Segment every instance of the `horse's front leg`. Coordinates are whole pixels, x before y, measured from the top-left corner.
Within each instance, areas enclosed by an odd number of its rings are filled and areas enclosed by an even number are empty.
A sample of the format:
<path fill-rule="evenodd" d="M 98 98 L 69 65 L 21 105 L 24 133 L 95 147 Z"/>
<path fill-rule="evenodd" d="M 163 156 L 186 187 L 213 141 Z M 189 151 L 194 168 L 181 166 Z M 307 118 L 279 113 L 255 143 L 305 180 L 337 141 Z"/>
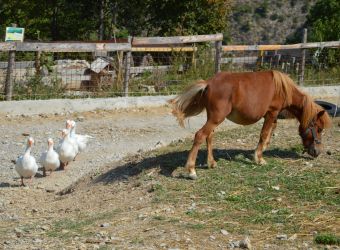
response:
<path fill-rule="evenodd" d="M 214 131 L 213 131 L 207 136 L 206 140 L 207 146 L 207 164 L 208 168 L 215 168 L 217 164 L 215 160 L 214 161 L 213 153 L 212 142 Z"/>
<path fill-rule="evenodd" d="M 277 126 L 277 120 L 276 118 L 272 124 L 272 126 L 269 134 L 266 141 L 265 142 L 263 147 L 263 151 L 265 151 L 267 148 L 269 144 L 272 137 L 273 133 Z"/>
<path fill-rule="evenodd" d="M 263 152 L 267 147 L 269 145 L 271 134 L 272 136 L 272 132 L 276 127 L 276 117 L 275 117 L 271 115 L 266 115 L 265 118 L 261 132 L 259 142 L 257 148 L 256 147 L 254 158 L 256 163 L 261 165 L 265 165 L 267 163 L 266 162 L 263 158 Z"/>
<path fill-rule="evenodd" d="M 218 124 L 208 122 L 197 132 L 196 132 L 193 145 L 189 153 L 186 165 L 186 168 L 189 173 L 189 178 L 193 179 L 197 179 L 197 173 L 196 175 L 195 165 L 198 152 L 200 146 L 204 141 L 205 139 L 209 140 L 208 137 L 212 132 L 214 129 Z"/>

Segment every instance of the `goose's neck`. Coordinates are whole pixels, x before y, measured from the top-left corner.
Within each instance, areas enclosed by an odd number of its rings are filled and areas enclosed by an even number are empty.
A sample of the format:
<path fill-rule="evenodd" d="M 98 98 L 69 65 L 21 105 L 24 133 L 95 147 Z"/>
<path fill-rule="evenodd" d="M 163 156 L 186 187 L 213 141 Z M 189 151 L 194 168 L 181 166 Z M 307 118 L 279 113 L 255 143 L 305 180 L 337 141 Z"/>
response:
<path fill-rule="evenodd" d="M 65 136 L 65 140 L 69 141 L 70 139 L 70 133 L 69 133 Z"/>
<path fill-rule="evenodd" d="M 70 133 L 70 134 L 72 137 L 75 133 L 75 127 L 72 127 Z"/>
<path fill-rule="evenodd" d="M 31 150 L 31 146 L 28 145 L 26 148 L 25 153 L 25 155 L 30 155 Z"/>

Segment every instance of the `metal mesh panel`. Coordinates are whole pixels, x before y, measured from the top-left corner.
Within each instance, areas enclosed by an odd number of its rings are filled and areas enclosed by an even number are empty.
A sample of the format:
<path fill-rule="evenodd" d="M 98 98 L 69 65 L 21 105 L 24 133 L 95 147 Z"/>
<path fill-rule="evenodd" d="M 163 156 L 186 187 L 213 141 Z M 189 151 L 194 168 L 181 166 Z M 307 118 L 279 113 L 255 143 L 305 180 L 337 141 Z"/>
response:
<path fill-rule="evenodd" d="M 164 94 L 172 94 L 177 93 L 189 84 L 198 79 L 211 77 L 214 72 L 214 59 L 210 50 L 195 47 L 192 51 L 143 52 L 133 52 L 132 55 L 133 60 L 131 69 L 130 70 L 130 85 L 129 93 L 135 95 Z"/>
<path fill-rule="evenodd" d="M 235 72 L 244 71 L 276 70 L 287 73 L 298 83 L 309 86 L 312 85 L 323 85 L 340 84 L 340 48 L 322 48 L 317 49 L 305 49 L 305 62 L 303 76 L 302 80 L 302 53 L 300 49 L 281 50 L 273 51 L 232 51 L 224 52 L 222 58 L 222 70 Z"/>

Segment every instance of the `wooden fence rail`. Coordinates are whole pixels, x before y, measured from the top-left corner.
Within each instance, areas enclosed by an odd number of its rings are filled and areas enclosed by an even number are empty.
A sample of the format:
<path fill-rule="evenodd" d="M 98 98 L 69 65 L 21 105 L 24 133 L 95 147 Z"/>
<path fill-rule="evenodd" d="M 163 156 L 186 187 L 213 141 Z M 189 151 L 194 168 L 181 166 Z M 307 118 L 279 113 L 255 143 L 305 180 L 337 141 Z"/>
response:
<path fill-rule="evenodd" d="M 136 37 L 132 39 L 132 47 L 136 46 L 155 45 L 168 45 L 181 44 L 192 43 L 207 42 L 211 42 L 222 41 L 223 39 L 223 34 L 215 34 L 213 35 L 203 35 L 187 36 L 165 37 Z"/>
<path fill-rule="evenodd" d="M 197 47 L 191 46 L 179 47 L 175 47 L 164 46 L 160 47 L 133 47 L 131 48 L 132 52 L 193 52 L 197 51 Z"/>
<path fill-rule="evenodd" d="M 131 51 L 131 43 L 91 43 L 59 42 L 53 42 L 49 43 L 45 42 L 2 42 L 0 45 L 0 51 L 33 51 L 56 52 L 83 52 L 106 51 Z"/>
<path fill-rule="evenodd" d="M 134 38 L 132 44 L 126 43 L 69 43 L 65 42 L 57 43 L 56 42 L 50 43 L 22 42 L 24 43 L 14 42 L 0 42 L 0 51 L 36 51 L 59 52 L 92 52 L 97 50 L 112 51 L 146 51 L 150 48 L 150 51 L 169 51 L 173 50 L 178 51 L 193 51 L 192 47 L 174 47 L 170 44 L 180 44 L 178 41 L 166 38 L 163 42 L 157 41 L 161 38 Z M 323 42 L 303 43 L 287 45 L 227 45 L 221 47 L 224 52 L 231 51 L 241 51 L 276 50 L 303 49 L 319 48 L 336 47 L 340 47 L 340 41 L 333 41 L 329 42 Z M 202 39 L 184 39 L 182 43 L 190 43 L 205 42 L 208 40 Z M 161 47 L 133 47 L 139 45 L 137 46 L 156 45 L 164 45 Z M 213 35 L 210 41 L 215 41 L 217 36 Z"/>
<path fill-rule="evenodd" d="M 322 48 L 329 48 L 340 47 L 340 41 L 333 41 L 329 42 L 322 42 L 304 43 L 285 45 L 230 45 L 222 46 L 222 48 L 224 52 L 231 51 L 259 51 L 280 50 L 301 49 Z"/>

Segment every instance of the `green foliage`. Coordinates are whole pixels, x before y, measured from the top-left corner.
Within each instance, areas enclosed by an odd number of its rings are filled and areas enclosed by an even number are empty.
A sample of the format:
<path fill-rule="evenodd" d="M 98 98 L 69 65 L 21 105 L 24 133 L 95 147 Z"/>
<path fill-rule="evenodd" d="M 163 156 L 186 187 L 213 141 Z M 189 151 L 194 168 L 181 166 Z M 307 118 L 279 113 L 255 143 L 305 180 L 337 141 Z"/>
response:
<path fill-rule="evenodd" d="M 95 15 L 95 9 L 93 6 L 92 1 L 82 1 L 78 0 L 72 1 L 61 0 L 49 1 L 39 0 L 35 1 L 21 0 L 4 0 L 0 9 L 2 18 L 0 21 L 1 28 L 0 35 L 2 35 L 6 26 L 10 26 L 11 23 L 15 23 L 20 27 L 25 27 L 25 39 L 38 40 L 79 40 L 88 39 L 91 31 L 95 30 L 95 21 L 93 18 Z"/>
<path fill-rule="evenodd" d="M 50 83 L 48 85 L 43 83 L 41 76 L 35 75 L 37 76 L 32 76 L 24 86 L 21 82 L 16 82 L 13 89 L 14 96 L 13 97 L 14 100 L 27 99 L 46 99 L 59 98 L 63 97 L 65 90 L 61 85 L 61 81 L 60 80 L 56 78 L 52 78 Z"/>
<path fill-rule="evenodd" d="M 172 94 L 183 90 L 185 87 L 199 79 L 207 79 L 214 74 L 214 62 L 212 58 L 211 49 L 209 44 L 198 46 L 196 51 L 193 56 L 192 53 L 172 52 L 170 59 L 170 69 L 166 72 L 155 69 L 151 72 L 151 71 L 144 72 L 140 77 L 132 78 L 130 81 L 130 93 L 134 93 L 141 92 L 140 87 L 142 85 L 147 85 L 154 86 L 156 91 L 154 94 Z M 157 66 L 157 64 L 154 60 L 153 66 Z M 145 95 L 145 93 L 141 93 L 141 95 Z"/>
<path fill-rule="evenodd" d="M 307 25 L 309 28 L 309 41 L 335 41 L 340 40 L 340 1 L 336 0 L 319 0 L 311 9 L 307 17 Z M 320 49 L 315 52 L 314 57 L 316 64 L 316 66 L 321 67 L 323 64 L 326 67 L 335 67 L 339 64 L 340 60 L 340 51 L 332 49 Z"/>
<path fill-rule="evenodd" d="M 340 39 L 340 1 L 336 0 L 319 0 L 312 8 L 309 13 L 307 17 L 307 25 L 311 28 L 310 37 L 311 41 L 334 41 Z"/>
<path fill-rule="evenodd" d="M 243 24 L 240 29 L 242 32 L 248 32 L 251 28 L 250 22 L 246 22 L 248 23 Z"/>
<path fill-rule="evenodd" d="M 263 1 L 260 5 L 260 6 L 255 9 L 255 16 L 263 18 L 267 17 L 268 11 L 268 7 L 269 5 L 267 0 Z"/>
<path fill-rule="evenodd" d="M 48 1 L 40 0 L 35 1 L 21 0 L 4 0 L 0 2 L 0 37 L 4 37 L 5 27 L 15 23 L 20 27 L 25 27 L 25 40 L 94 40 L 99 38 L 100 28 L 101 26 L 104 34 L 103 39 L 125 38 L 129 35 L 173 35 L 204 34 L 220 32 L 226 31 L 227 23 L 227 18 L 230 8 L 229 4 L 231 0 L 218 0 L 182 1 L 174 0 L 161 2 L 153 0 L 140 1 L 134 0 L 129 1 L 121 0 L 110 1 L 106 0 L 91 1 L 89 0 L 75 0 L 71 1 L 61 0 Z M 100 13 L 103 13 L 102 19 Z"/>
<path fill-rule="evenodd" d="M 271 21 L 272 19 L 273 21 L 278 19 L 279 15 L 276 13 L 275 13 L 271 15 L 270 17 Z"/>
<path fill-rule="evenodd" d="M 235 7 L 234 6 L 233 13 L 233 17 L 237 22 L 241 21 L 243 15 L 248 14 L 250 14 L 252 11 L 252 7 L 250 5 L 246 4 L 241 4 L 243 5 L 239 5 Z"/>
<path fill-rule="evenodd" d="M 297 1 L 295 0 L 290 0 L 290 6 L 293 7 L 295 6 Z"/>
<path fill-rule="evenodd" d="M 332 234 L 319 234 L 321 235 L 317 235 L 314 240 L 317 244 L 332 245 L 340 245 L 340 237 Z"/>
<path fill-rule="evenodd" d="M 301 7 L 301 11 L 303 14 L 308 13 L 310 6 L 309 2 L 308 1 Z"/>
<path fill-rule="evenodd" d="M 151 17 L 148 22 L 153 26 L 160 29 L 153 34 L 162 35 L 178 35 L 199 34 L 203 34 L 221 32 L 226 29 L 227 17 L 229 13 L 230 7 L 229 5 L 230 1 L 222 0 L 210 0 L 188 1 L 179 1 L 175 0 L 163 1 L 150 0 L 149 5 L 149 13 Z M 157 6 L 156 8 L 152 6 Z"/>

